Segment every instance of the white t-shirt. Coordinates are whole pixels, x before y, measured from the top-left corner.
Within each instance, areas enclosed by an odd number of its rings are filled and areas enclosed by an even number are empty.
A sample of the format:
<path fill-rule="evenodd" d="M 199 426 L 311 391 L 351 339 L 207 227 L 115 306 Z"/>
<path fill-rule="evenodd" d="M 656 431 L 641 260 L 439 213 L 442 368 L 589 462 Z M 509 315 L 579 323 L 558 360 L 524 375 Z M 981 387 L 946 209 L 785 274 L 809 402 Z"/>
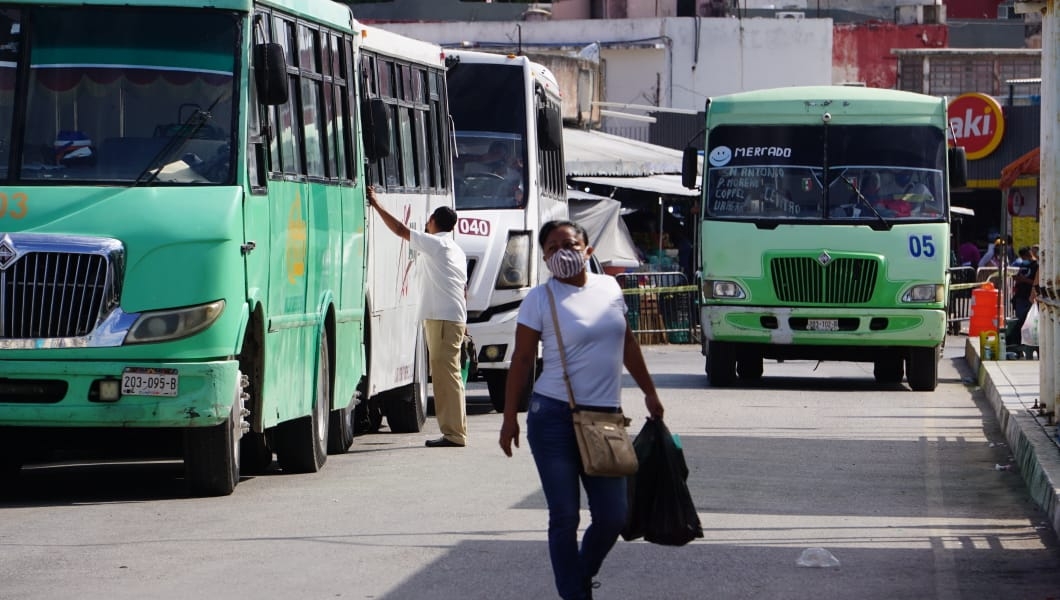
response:
<path fill-rule="evenodd" d="M 589 273 L 586 285 L 582 287 L 565 284 L 554 279 L 531 290 L 521 305 L 517 322 L 540 333 L 543 346 L 543 369 L 534 386 L 534 392 L 559 400 L 567 400 L 568 396 L 563 377 L 563 365 L 559 354 L 548 294 L 544 286 L 550 286 L 555 296 L 557 315 L 566 353 L 568 369 L 577 405 L 615 407 L 621 406 L 621 379 L 623 367 L 624 338 L 627 325 L 625 314 L 627 309 L 620 287 L 611 276 Z"/>
<path fill-rule="evenodd" d="M 467 279 L 467 261 L 465 253 L 456 243 L 451 232 L 432 234 L 420 231 L 410 230 L 410 247 L 419 253 L 418 269 L 424 288 L 420 318 L 426 320 L 443 320 L 464 323 L 467 317 L 465 291 Z"/>

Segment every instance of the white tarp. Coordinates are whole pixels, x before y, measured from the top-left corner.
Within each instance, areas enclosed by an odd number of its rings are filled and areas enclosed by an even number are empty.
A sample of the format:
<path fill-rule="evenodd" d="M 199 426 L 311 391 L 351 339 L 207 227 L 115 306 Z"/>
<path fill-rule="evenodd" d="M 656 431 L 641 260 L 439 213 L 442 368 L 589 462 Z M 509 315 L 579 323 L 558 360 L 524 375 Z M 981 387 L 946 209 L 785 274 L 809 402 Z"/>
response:
<path fill-rule="evenodd" d="M 585 227 L 589 235 L 590 243 L 602 265 L 627 268 L 634 268 L 640 265 L 637 249 L 621 216 L 621 203 L 613 199 L 582 193 L 570 195 L 569 202 L 569 212 L 572 220 Z"/>

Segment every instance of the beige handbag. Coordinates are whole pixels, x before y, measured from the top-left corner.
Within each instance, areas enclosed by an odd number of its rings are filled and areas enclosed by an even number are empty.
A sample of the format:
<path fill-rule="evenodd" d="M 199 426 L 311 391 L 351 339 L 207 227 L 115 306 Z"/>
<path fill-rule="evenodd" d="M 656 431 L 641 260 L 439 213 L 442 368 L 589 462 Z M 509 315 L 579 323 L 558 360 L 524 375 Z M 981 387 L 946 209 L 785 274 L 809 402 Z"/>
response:
<path fill-rule="evenodd" d="M 583 472 L 587 475 L 621 477 L 634 474 L 638 467 L 638 460 L 627 430 L 630 420 L 621 412 L 597 412 L 588 407 L 580 407 L 576 405 L 567 369 L 566 359 L 558 320 L 553 292 L 546 283 L 546 290 L 549 296 L 555 332 L 563 369 L 563 376 L 566 386 L 571 409 L 574 428 L 582 463 Z"/>

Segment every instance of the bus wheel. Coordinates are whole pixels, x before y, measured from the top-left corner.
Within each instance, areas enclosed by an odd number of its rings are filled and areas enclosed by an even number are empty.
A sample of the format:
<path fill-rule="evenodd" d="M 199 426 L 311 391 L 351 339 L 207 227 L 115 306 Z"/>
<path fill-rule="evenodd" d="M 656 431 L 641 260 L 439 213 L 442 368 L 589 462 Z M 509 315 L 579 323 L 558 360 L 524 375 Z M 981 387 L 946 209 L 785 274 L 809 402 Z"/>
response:
<path fill-rule="evenodd" d="M 706 369 L 712 387 L 728 387 L 734 383 L 736 375 L 736 362 L 732 348 L 720 342 L 708 342 L 708 352 L 706 364 Z"/>
<path fill-rule="evenodd" d="M 0 480 L 15 479 L 21 471 L 24 461 L 24 449 L 21 442 L 21 436 L 11 430 L 4 429 L 0 431 Z"/>
<path fill-rule="evenodd" d="M 490 370 L 483 372 L 487 383 L 491 404 L 498 413 L 503 413 L 506 401 L 506 390 L 508 374 L 508 370 Z M 529 399 L 532 383 L 526 387 L 526 392 L 520 400 L 518 408 L 518 412 L 526 412 L 529 404 Z M 535 375 L 540 375 L 540 358 L 535 369 Z"/>
<path fill-rule="evenodd" d="M 211 427 L 191 428 L 184 431 L 184 458 L 186 477 L 192 494 L 202 496 L 222 496 L 231 494 L 238 482 L 240 474 L 240 440 L 243 434 L 249 427 L 244 420 L 244 398 L 245 377 L 241 372 L 237 372 L 237 385 L 229 416 L 225 422 Z"/>
<path fill-rule="evenodd" d="M 890 357 L 874 361 L 874 375 L 876 383 L 885 384 L 897 384 L 902 381 L 904 374 L 903 358 L 899 357 Z"/>
<path fill-rule="evenodd" d="M 331 411 L 328 432 L 328 454 L 342 454 L 347 452 L 352 445 L 354 436 L 354 409 L 349 405 L 340 409 Z"/>
<path fill-rule="evenodd" d="M 912 390 L 917 391 L 932 391 L 936 389 L 938 381 L 938 369 L 939 351 L 938 347 L 915 347 L 909 349 L 909 354 L 906 363 L 907 380 Z"/>
<path fill-rule="evenodd" d="M 503 413 L 506 400 L 507 370 L 487 370 L 482 372 L 486 381 L 489 395 L 492 406 L 499 413 Z"/>
<path fill-rule="evenodd" d="M 739 379 L 746 381 L 756 381 L 762 378 L 763 370 L 763 360 L 761 356 L 754 355 L 742 357 L 736 362 L 736 372 Z"/>
<path fill-rule="evenodd" d="M 315 385 L 315 395 L 311 414 L 279 425 L 276 432 L 276 455 L 280 466 L 285 472 L 307 473 L 316 472 L 325 464 L 327 457 L 328 424 L 331 401 L 330 368 L 328 356 L 326 332 L 322 332 L 319 342 L 317 369 Z"/>
<path fill-rule="evenodd" d="M 385 393 L 384 398 L 386 417 L 391 431 L 395 433 L 416 433 L 421 431 L 426 420 L 427 388 L 427 357 L 424 339 L 417 342 L 414 364 L 413 382 L 407 386 Z"/>
<path fill-rule="evenodd" d="M 272 464 L 273 453 L 264 434 L 251 431 L 247 431 L 240 441 L 240 470 L 242 474 L 250 475 L 261 474 L 267 471 Z"/>

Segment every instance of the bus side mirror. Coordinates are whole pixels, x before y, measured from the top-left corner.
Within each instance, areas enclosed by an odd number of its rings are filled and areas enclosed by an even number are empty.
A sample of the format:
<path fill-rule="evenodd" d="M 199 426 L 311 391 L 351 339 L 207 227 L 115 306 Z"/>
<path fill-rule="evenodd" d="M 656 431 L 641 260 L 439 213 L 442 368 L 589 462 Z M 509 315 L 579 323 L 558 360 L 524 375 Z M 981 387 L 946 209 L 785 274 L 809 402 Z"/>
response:
<path fill-rule="evenodd" d="M 288 86 L 285 57 L 283 47 L 275 43 L 263 43 L 254 45 L 254 58 L 255 80 L 259 102 L 264 105 L 282 105 L 288 101 Z"/>
<path fill-rule="evenodd" d="M 550 107 L 542 107 L 538 109 L 538 130 L 539 144 L 542 149 L 546 151 L 554 151 L 562 148 L 562 118 L 558 109 Z"/>
<path fill-rule="evenodd" d="M 682 185 L 689 189 L 696 189 L 699 180 L 698 165 L 698 151 L 696 147 L 689 146 L 684 149 L 682 159 Z"/>
<path fill-rule="evenodd" d="M 391 124 L 390 119 L 390 112 L 381 98 L 372 98 L 362 103 L 363 139 L 366 155 L 369 160 L 374 161 L 390 156 L 391 152 L 390 141 Z"/>
<path fill-rule="evenodd" d="M 950 147 L 947 152 L 948 158 L 949 184 L 950 188 L 959 188 L 966 187 L 967 183 L 967 164 L 966 151 L 964 147 Z"/>

